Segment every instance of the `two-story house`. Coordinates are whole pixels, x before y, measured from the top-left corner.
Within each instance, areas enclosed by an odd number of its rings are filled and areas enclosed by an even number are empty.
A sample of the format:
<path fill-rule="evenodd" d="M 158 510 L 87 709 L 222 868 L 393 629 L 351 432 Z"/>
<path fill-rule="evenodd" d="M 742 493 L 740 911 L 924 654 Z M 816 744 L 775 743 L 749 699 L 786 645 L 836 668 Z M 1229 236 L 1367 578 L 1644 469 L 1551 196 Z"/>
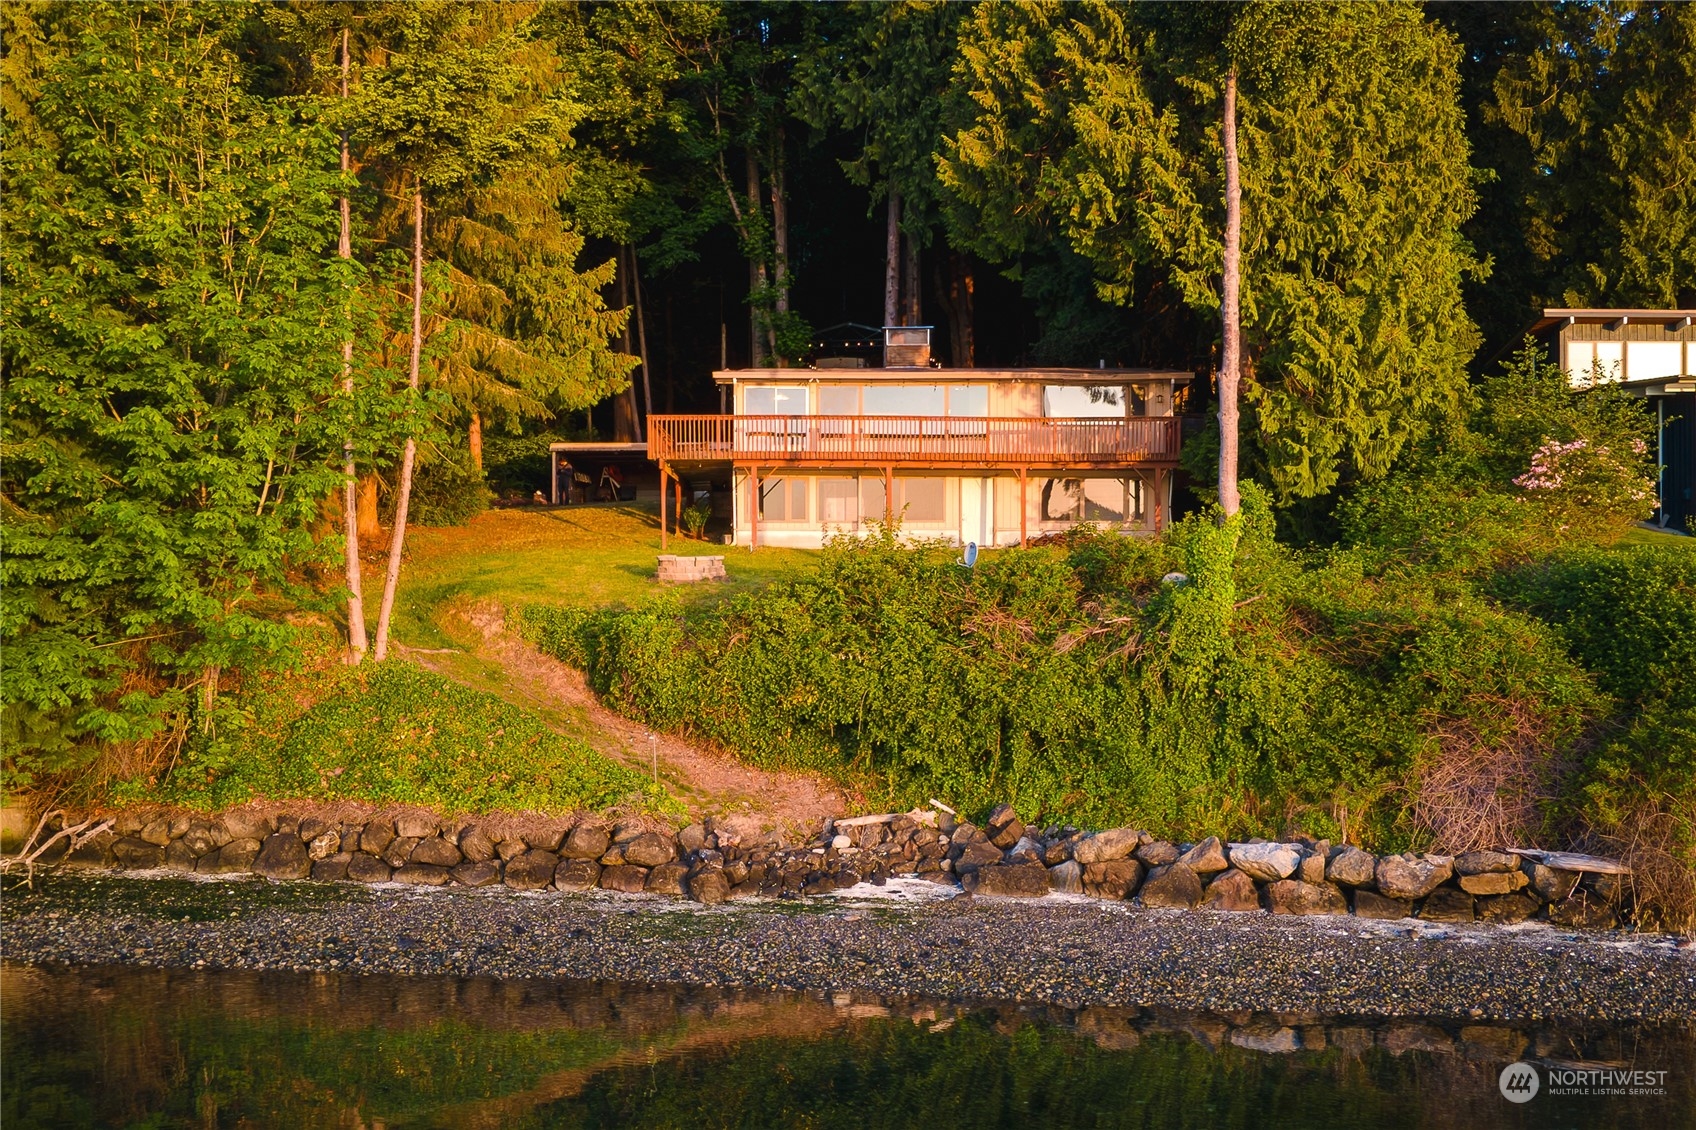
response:
<path fill-rule="evenodd" d="M 1181 433 L 1174 400 L 1192 376 L 1186 371 L 1142 369 L 949 369 L 930 366 L 928 327 L 890 327 L 884 331 L 883 368 L 865 367 L 862 359 L 823 360 L 811 368 L 727 370 L 714 373 L 732 411 L 723 415 L 656 415 L 650 420 L 649 455 L 660 467 L 662 481 L 728 476 L 734 487 L 733 542 L 740 545 L 818 546 L 832 533 L 860 533 L 871 523 L 897 519 L 904 534 L 989 546 L 1023 544 L 1031 537 L 1089 522 L 1125 531 L 1157 531 L 1169 517 Z"/>

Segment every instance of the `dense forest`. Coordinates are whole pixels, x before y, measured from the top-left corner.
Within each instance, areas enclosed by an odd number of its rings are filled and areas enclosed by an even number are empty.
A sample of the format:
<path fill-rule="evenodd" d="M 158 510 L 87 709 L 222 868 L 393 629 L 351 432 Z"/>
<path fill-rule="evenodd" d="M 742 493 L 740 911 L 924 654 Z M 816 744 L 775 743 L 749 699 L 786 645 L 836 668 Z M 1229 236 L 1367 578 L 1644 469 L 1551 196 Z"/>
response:
<path fill-rule="evenodd" d="M 1230 86 L 1241 171 L 1242 478 L 1287 545 L 1368 547 L 1460 571 L 1524 560 L 1644 516 L 1642 422 L 1621 397 L 1578 405 L 1520 341 L 1541 306 L 1696 306 L 1696 7 L 1671 3 L 1418 4 L 800 3 L 36 3 L 4 5 L 3 248 L 4 739 L 8 790 L 74 767 L 91 743 L 175 739 L 210 726 L 224 681 L 289 651 L 301 607 L 346 606 L 350 652 L 385 656 L 409 517 L 461 518 L 483 506 L 494 456 L 562 436 L 640 439 L 649 412 L 718 410 L 714 367 L 804 364 L 821 334 L 842 323 L 932 325 L 949 364 L 1165 365 L 1199 374 L 1187 412 L 1212 422 L 1188 445 L 1201 503 L 1220 441 L 1207 380 L 1218 370 L 1226 201 L 1221 106 Z M 1564 459 L 1566 488 L 1541 508 L 1514 510 L 1510 484 Z M 366 594 L 358 559 L 386 552 L 383 592 Z M 1553 729 L 1573 732 L 1608 707 L 1575 707 Z"/>

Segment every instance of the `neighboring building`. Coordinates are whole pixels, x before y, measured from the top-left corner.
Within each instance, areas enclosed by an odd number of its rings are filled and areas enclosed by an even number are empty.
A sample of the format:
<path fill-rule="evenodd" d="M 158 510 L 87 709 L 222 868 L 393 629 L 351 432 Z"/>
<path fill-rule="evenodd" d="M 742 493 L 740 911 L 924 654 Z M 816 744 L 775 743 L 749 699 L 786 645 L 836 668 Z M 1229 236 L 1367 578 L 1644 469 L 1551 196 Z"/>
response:
<path fill-rule="evenodd" d="M 1696 331 L 1693 310 L 1611 309 L 1545 309 L 1530 331 L 1548 344 L 1575 386 L 1584 387 L 1596 380 L 1615 382 L 1650 401 L 1657 418 L 1656 455 L 1661 506 L 1655 515 L 1656 524 L 1689 532 L 1696 495 Z"/>
<path fill-rule="evenodd" d="M 1181 433 L 1173 402 L 1192 374 L 1182 371 L 1135 369 L 946 369 L 929 367 L 929 327 L 891 327 L 883 330 L 883 368 L 869 367 L 869 357 L 823 358 L 807 369 L 754 369 L 716 372 L 713 379 L 729 391 L 730 415 L 652 417 L 648 451 L 666 479 L 728 478 L 733 488 L 733 539 L 736 544 L 814 547 L 834 532 L 856 533 L 892 514 L 908 535 L 1003 546 L 1086 522 L 1127 531 L 1157 531 L 1169 518 Z"/>

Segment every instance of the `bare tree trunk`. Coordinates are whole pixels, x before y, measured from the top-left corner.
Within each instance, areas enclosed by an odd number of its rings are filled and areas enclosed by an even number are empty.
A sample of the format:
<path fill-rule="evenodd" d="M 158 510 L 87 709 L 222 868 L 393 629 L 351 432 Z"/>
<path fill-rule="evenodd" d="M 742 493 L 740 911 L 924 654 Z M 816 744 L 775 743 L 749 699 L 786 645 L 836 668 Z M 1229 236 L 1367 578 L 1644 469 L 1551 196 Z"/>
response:
<path fill-rule="evenodd" d="M 933 299 L 948 324 L 951 367 L 970 368 L 974 365 L 972 327 L 973 308 L 972 299 L 973 281 L 969 262 L 963 254 L 950 250 L 938 255 L 932 265 L 931 279 Z"/>
<path fill-rule="evenodd" d="M 350 433 L 344 444 L 343 520 L 345 569 L 348 588 L 348 637 L 351 663 L 357 664 L 362 661 L 368 649 L 368 644 L 363 603 L 357 471 L 350 422 Z M 340 199 L 340 229 L 338 253 L 343 260 L 352 260 L 350 199 L 344 192 Z M 342 346 L 343 367 L 342 384 L 344 397 L 351 403 L 355 394 L 352 361 L 354 345 L 351 325 Z M 349 95 L 349 29 L 344 27 L 341 45 L 341 98 L 345 102 Z M 344 129 L 341 135 L 340 166 L 344 178 L 350 173 L 351 163 L 348 132 Z"/>
<path fill-rule="evenodd" d="M 416 454 L 416 437 L 409 434 L 404 448 L 398 496 L 377 629 L 374 653 L 379 662 L 387 656 L 392 611 L 398 585 Z M 423 206 L 422 185 L 416 178 L 413 213 L 413 258 L 412 320 L 408 380 L 410 407 L 415 409 L 419 387 L 422 338 L 423 258 Z"/>
<path fill-rule="evenodd" d="M 640 417 L 636 397 L 634 381 L 614 399 L 614 439 L 619 442 L 636 442 L 640 435 Z M 621 245 L 619 249 L 616 278 L 618 292 L 617 301 L 620 309 L 630 311 L 631 303 L 628 266 L 626 260 L 625 248 Z M 620 351 L 627 356 L 633 352 L 631 317 L 627 316 L 620 338 Z"/>
<path fill-rule="evenodd" d="M 468 444 L 474 467 L 480 474 L 483 469 L 483 433 L 480 413 L 474 409 L 470 415 L 468 431 Z"/>
<path fill-rule="evenodd" d="M 902 325 L 922 325 L 921 280 L 920 268 L 921 256 L 919 241 L 910 233 L 906 233 L 903 272 L 903 308 Z"/>
<path fill-rule="evenodd" d="M 1220 442 L 1218 491 L 1221 508 L 1226 519 L 1240 510 L 1238 483 L 1239 412 L 1238 407 L 1241 355 L 1240 303 L 1241 201 L 1236 130 L 1236 75 L 1233 71 L 1227 75 L 1224 94 L 1223 136 L 1226 186 L 1226 227 L 1223 259 L 1221 364 L 1218 379 Z"/>
<path fill-rule="evenodd" d="M 775 151 L 773 156 L 770 189 L 773 225 L 774 309 L 780 316 L 790 311 L 789 274 L 789 261 L 786 188 L 784 178 L 784 131 L 780 126 L 776 133 Z M 771 343 L 773 353 L 777 354 L 775 318 L 772 327 Z M 778 356 L 778 363 L 785 366 L 790 359 Z"/>
<path fill-rule="evenodd" d="M 901 200 L 899 192 L 892 179 L 887 194 L 886 258 L 884 308 L 884 326 L 899 325 L 900 311 L 901 238 L 900 225 Z"/>
<path fill-rule="evenodd" d="M 357 507 L 357 517 L 358 531 L 361 538 L 376 538 L 382 533 L 378 509 L 379 493 L 379 476 L 374 472 L 368 474 L 359 481 Z"/>
<path fill-rule="evenodd" d="M 629 257 L 632 286 L 634 292 L 639 354 L 641 363 L 645 413 L 647 418 L 651 418 L 654 409 L 651 382 L 651 371 L 643 303 L 642 286 L 638 268 L 636 248 L 630 244 Z M 638 430 L 639 438 L 645 437 L 646 430 L 646 426 Z"/>
<path fill-rule="evenodd" d="M 762 214 L 759 168 L 755 151 L 751 144 L 746 153 L 746 180 L 747 184 L 750 279 L 751 296 L 754 300 L 750 304 L 751 367 L 760 368 L 769 366 L 771 359 L 771 329 L 764 305 L 768 282 L 768 273 L 760 227 L 753 219 Z"/>

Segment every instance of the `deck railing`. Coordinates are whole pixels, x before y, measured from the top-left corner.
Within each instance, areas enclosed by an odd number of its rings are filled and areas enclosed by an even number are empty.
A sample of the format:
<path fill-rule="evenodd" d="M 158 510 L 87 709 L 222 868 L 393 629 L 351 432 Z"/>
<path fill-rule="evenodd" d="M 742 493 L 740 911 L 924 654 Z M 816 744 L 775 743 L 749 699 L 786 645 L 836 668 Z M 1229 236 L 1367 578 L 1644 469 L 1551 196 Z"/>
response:
<path fill-rule="evenodd" d="M 782 415 L 778 416 L 656 415 L 649 420 L 649 455 L 657 461 L 723 461 L 785 465 L 866 465 L 919 464 L 929 466 L 1114 466 L 1176 463 L 1180 441 L 1180 420 L 1176 417 L 1091 418 L 1069 419 L 985 417 Z"/>

